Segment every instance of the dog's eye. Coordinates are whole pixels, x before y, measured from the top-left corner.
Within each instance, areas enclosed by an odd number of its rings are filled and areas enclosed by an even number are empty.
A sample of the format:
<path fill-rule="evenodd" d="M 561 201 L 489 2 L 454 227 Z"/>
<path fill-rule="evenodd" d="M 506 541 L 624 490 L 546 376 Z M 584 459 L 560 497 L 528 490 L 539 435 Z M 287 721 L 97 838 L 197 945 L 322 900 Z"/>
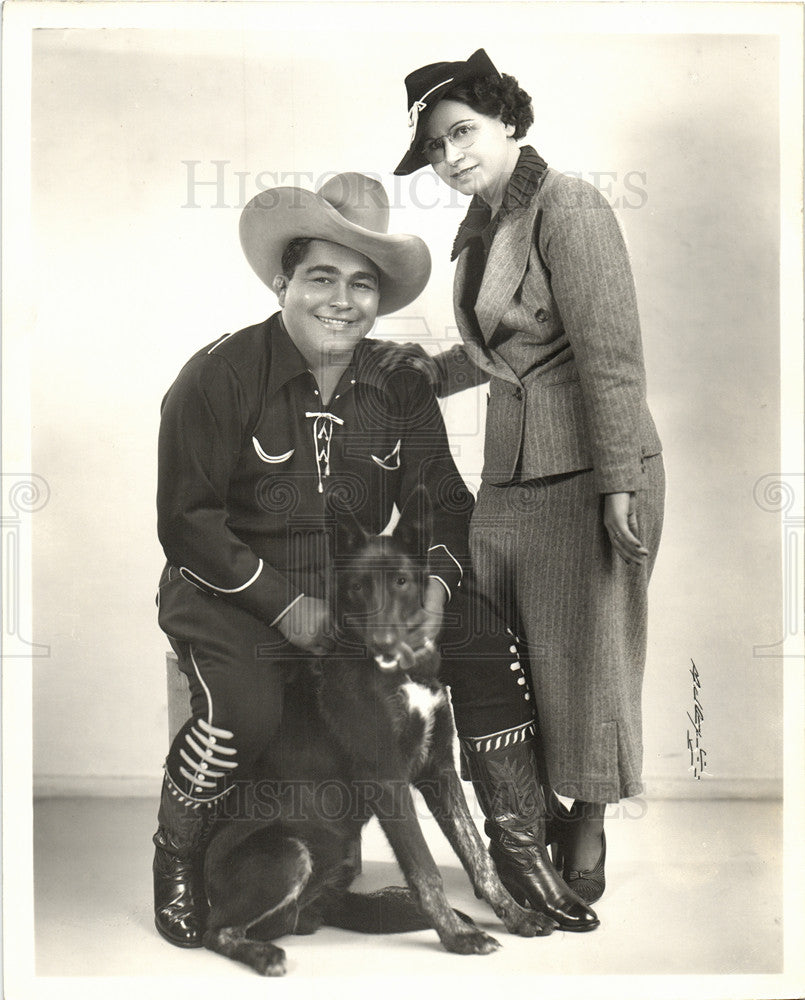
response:
<path fill-rule="evenodd" d="M 406 585 L 408 581 L 406 577 L 404 576 L 399 576 L 396 581 L 397 586 L 401 587 Z"/>
<path fill-rule="evenodd" d="M 356 593 L 361 592 L 363 586 L 361 582 L 357 581 L 351 584 L 349 588 L 351 592 Z"/>

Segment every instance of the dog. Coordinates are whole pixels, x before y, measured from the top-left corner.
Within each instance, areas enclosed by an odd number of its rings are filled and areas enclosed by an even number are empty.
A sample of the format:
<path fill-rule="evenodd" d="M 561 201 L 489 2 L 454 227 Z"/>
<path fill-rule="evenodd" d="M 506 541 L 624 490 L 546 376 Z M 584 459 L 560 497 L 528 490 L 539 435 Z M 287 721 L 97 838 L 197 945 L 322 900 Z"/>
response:
<path fill-rule="evenodd" d="M 418 788 L 470 877 L 477 896 L 487 901 L 509 932 L 523 936 L 548 935 L 554 927 L 549 918 L 518 905 L 503 886 L 472 819 L 453 763 L 454 727 L 446 690 L 438 680 L 438 655 L 432 645 L 416 651 L 408 644 L 422 607 L 430 517 L 426 494 L 420 490 L 408 501 L 391 536 L 367 536 L 350 514 L 340 520 L 336 530 L 334 598 L 331 602 L 337 643 L 334 653 L 301 668 L 286 688 L 282 728 L 258 766 L 250 802 L 241 801 L 236 814 L 216 820 L 206 853 L 204 877 L 210 908 L 203 943 L 207 948 L 248 965 L 266 977 L 286 974 L 286 953 L 272 942 L 283 935 L 311 933 L 323 924 L 368 933 L 389 933 L 434 928 L 446 950 L 459 954 L 488 954 L 500 944 L 447 902 L 441 877 L 418 823 L 410 786 Z M 409 886 L 392 886 L 364 895 L 349 890 L 357 872 L 361 828 L 376 815 Z"/>

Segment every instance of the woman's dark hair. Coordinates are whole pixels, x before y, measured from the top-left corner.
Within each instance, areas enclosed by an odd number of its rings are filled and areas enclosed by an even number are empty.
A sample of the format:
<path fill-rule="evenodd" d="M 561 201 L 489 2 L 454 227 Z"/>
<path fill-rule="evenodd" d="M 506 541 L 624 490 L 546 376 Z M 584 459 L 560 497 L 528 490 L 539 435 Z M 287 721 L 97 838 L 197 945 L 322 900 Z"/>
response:
<path fill-rule="evenodd" d="M 503 123 L 513 125 L 515 129 L 513 139 L 523 138 L 534 121 L 532 98 L 519 87 L 518 81 L 510 75 L 502 74 L 500 78 L 484 77 L 462 82 L 451 88 L 441 96 L 439 100 L 456 100 L 468 105 L 477 113 L 494 118 L 500 118 Z"/>
<path fill-rule="evenodd" d="M 312 238 L 306 237 L 298 237 L 290 240 L 283 252 L 281 259 L 282 274 L 289 280 L 293 277 L 296 269 L 306 259 Z"/>

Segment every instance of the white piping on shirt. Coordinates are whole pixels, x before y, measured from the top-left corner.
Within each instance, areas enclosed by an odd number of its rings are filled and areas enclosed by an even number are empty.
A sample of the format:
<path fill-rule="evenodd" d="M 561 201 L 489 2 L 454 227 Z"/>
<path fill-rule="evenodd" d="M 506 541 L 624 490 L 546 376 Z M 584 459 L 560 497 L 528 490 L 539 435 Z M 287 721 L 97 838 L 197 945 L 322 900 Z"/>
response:
<path fill-rule="evenodd" d="M 400 457 L 401 439 L 398 440 L 394 448 L 388 455 L 381 459 L 371 453 L 371 458 L 377 465 L 386 470 L 393 471 L 400 468 Z"/>
<path fill-rule="evenodd" d="M 433 579 L 438 581 L 443 586 L 446 591 L 448 599 L 449 601 L 452 597 L 452 593 L 451 590 L 445 581 L 441 577 L 436 574 L 430 574 L 428 579 Z"/>
<path fill-rule="evenodd" d="M 217 341 L 207 352 L 209 356 L 216 348 L 222 344 L 227 340 L 234 335 L 234 331 L 226 334 Z"/>
<path fill-rule="evenodd" d="M 239 587 L 233 588 L 225 588 L 219 587 L 205 580 L 199 575 L 194 573 L 186 567 L 180 567 L 179 572 L 187 582 L 192 584 L 194 581 L 191 577 L 200 582 L 210 589 L 223 593 L 230 594 L 238 593 L 243 591 L 253 584 L 260 575 L 263 568 L 263 561 L 260 557 L 258 561 L 258 566 L 255 572 L 251 578 Z"/>
<path fill-rule="evenodd" d="M 275 627 L 278 623 L 299 600 L 306 596 L 304 593 L 301 593 L 283 609 L 271 623 L 269 627 Z"/>
<path fill-rule="evenodd" d="M 428 548 L 428 552 L 434 551 L 435 549 L 442 548 L 446 553 L 455 563 L 458 568 L 460 576 L 459 577 L 459 583 L 463 578 L 463 569 L 460 563 L 443 543 L 439 543 Z"/>
<path fill-rule="evenodd" d="M 294 453 L 295 449 L 293 448 L 280 455 L 271 455 L 264 451 L 257 438 L 253 436 L 252 441 L 257 455 L 263 462 L 277 464 L 287 461 Z"/>

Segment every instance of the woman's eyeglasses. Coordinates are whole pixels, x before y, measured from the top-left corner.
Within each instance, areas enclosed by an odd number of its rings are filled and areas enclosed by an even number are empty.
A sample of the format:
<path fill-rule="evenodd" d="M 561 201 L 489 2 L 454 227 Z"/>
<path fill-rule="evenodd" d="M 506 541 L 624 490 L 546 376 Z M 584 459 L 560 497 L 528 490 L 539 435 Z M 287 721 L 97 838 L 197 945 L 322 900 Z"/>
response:
<path fill-rule="evenodd" d="M 446 134 L 427 140 L 422 147 L 422 153 L 431 165 L 440 163 L 445 159 L 447 142 L 458 149 L 466 149 L 472 146 L 477 138 L 478 126 L 472 123 L 460 123 L 455 126 Z"/>

